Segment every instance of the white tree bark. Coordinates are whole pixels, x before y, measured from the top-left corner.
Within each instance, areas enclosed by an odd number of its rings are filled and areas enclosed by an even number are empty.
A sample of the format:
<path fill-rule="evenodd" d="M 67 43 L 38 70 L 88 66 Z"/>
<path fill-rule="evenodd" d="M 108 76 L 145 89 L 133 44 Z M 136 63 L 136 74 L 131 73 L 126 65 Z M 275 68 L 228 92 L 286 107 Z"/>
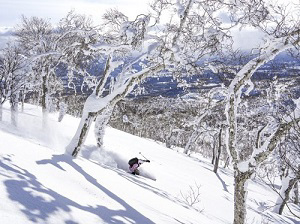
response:
<path fill-rule="evenodd" d="M 246 220 L 246 190 L 244 187 L 245 182 L 250 178 L 253 171 L 250 171 L 263 161 L 266 160 L 269 155 L 274 149 L 286 129 L 290 128 L 290 124 L 284 124 L 278 127 L 270 137 L 261 147 L 255 149 L 251 157 L 248 161 L 241 161 L 239 154 L 239 152 L 236 147 L 237 125 L 237 111 L 241 98 L 242 88 L 247 84 L 254 73 L 257 69 L 267 62 L 271 60 L 280 53 L 290 48 L 295 44 L 299 43 L 299 38 L 292 43 L 289 42 L 290 38 L 286 37 L 287 38 L 280 38 L 272 40 L 268 46 L 264 49 L 264 53 L 248 62 L 237 74 L 230 85 L 228 91 L 227 103 L 225 112 L 227 119 L 228 126 L 226 136 L 228 153 L 232 159 L 234 169 L 235 185 L 235 195 L 234 218 L 234 224 L 244 224 Z"/>
<path fill-rule="evenodd" d="M 97 145 L 100 149 L 103 145 L 103 140 L 105 132 L 105 128 L 109 121 L 111 114 L 113 110 L 113 108 L 106 108 L 102 113 L 97 116 L 95 123 L 95 133 L 97 144 Z"/>
<path fill-rule="evenodd" d="M 2 121 L 3 117 L 3 105 L 1 101 L 0 103 L 0 121 Z"/>
<path fill-rule="evenodd" d="M 11 107 L 11 124 L 16 127 L 17 127 L 18 121 L 18 93 L 14 93 L 16 94 L 11 95 L 10 101 Z"/>
<path fill-rule="evenodd" d="M 219 131 L 218 138 L 218 150 L 216 150 L 215 155 L 214 168 L 213 172 L 214 170 L 214 173 L 218 173 L 217 172 L 219 166 L 219 162 L 222 150 L 222 132 L 223 126 L 221 126 Z"/>
<path fill-rule="evenodd" d="M 273 210 L 275 213 L 282 214 L 285 206 L 287 203 L 290 197 L 290 194 L 293 189 L 293 188 L 298 180 L 295 176 L 292 176 L 291 174 L 287 176 L 282 178 L 282 182 L 280 192 L 278 198 L 277 198 L 275 206 Z"/>
<path fill-rule="evenodd" d="M 91 124 L 95 119 L 97 115 L 103 113 L 106 108 L 111 108 L 118 102 L 122 99 L 129 93 L 130 93 L 137 83 L 141 82 L 142 80 L 146 78 L 149 74 L 154 73 L 162 69 L 164 67 L 160 65 L 161 66 L 156 66 L 145 69 L 140 72 L 134 74 L 121 81 L 120 85 L 116 88 L 108 95 L 104 97 L 100 98 L 93 93 L 87 100 L 84 107 L 83 111 L 84 111 L 78 128 L 76 133 L 71 142 L 67 147 L 67 153 L 70 153 L 72 150 L 72 156 L 76 157 L 81 148 L 81 147 L 85 140 L 90 128 Z"/>
<path fill-rule="evenodd" d="M 69 155 L 70 154 L 74 157 L 76 157 L 78 154 L 80 150 L 83 143 L 84 143 L 89 131 L 91 124 L 94 120 L 96 116 L 96 113 L 88 112 L 83 112 L 79 125 L 76 132 L 69 145 L 67 146 L 66 151 Z"/>
<path fill-rule="evenodd" d="M 61 122 L 67 111 L 67 106 L 68 108 L 67 104 L 63 103 L 65 102 L 60 102 L 59 105 L 59 111 L 58 122 Z"/>
<path fill-rule="evenodd" d="M 294 187 L 294 193 L 295 199 L 294 197 L 294 202 L 297 206 L 299 203 L 299 179 L 298 182 L 297 181 Z"/>

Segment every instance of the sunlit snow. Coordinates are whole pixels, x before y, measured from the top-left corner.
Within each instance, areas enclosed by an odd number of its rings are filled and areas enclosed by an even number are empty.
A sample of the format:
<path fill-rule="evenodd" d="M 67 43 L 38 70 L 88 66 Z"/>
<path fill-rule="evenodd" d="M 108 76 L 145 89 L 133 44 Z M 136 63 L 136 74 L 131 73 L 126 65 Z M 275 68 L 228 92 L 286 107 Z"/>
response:
<path fill-rule="evenodd" d="M 65 153 L 65 149 L 75 132 L 80 120 L 67 115 L 63 118 L 62 122 L 58 122 L 58 114 L 49 114 L 48 129 L 42 129 L 41 109 L 37 106 L 25 105 L 25 111 L 19 113 L 19 123 L 17 128 L 10 125 L 10 113 L 9 104 L 4 104 L 3 119 L 0 123 L 0 216 L 1 224 L 23 224 L 32 223 L 55 224 L 134 223 L 140 224 L 155 223 L 162 224 L 167 223 L 219 224 L 232 223 L 233 217 L 233 174 L 230 169 L 219 168 L 218 176 L 212 172 L 213 167 L 208 160 L 196 155 L 189 157 L 176 150 L 167 149 L 164 145 L 148 139 L 141 138 L 107 127 L 102 150 L 97 149 L 95 139 L 91 130 L 80 155 L 75 159 Z M 280 216 L 272 212 L 272 208 L 278 196 L 267 186 L 260 182 L 249 181 L 247 207 L 247 223 L 296 223 L 300 221 L 286 212 L 284 216 Z M 141 176 L 135 176 L 127 172 L 127 161 L 134 156 L 147 158 L 152 162 L 141 165 Z M 184 198 L 198 185 L 200 192 L 200 201 L 192 206 L 186 204 Z"/>

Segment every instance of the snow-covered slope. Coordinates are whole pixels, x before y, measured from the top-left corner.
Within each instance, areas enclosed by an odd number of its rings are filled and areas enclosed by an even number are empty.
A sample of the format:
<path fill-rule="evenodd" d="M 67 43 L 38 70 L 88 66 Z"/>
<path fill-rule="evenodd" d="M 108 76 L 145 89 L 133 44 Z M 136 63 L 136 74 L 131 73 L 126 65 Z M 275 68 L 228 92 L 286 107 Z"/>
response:
<path fill-rule="evenodd" d="M 57 122 L 57 114 L 51 114 L 47 129 L 42 129 L 41 109 L 31 105 L 25 105 L 25 111 L 19 114 L 19 124 L 17 129 L 10 125 L 9 108 L 5 104 L 2 122 L 0 124 L 0 224 L 50 223 L 55 224 L 134 223 L 142 224 L 153 223 L 172 223 L 217 224 L 232 223 L 233 217 L 233 183 L 232 172 L 221 168 L 218 175 L 213 174 L 211 164 L 203 158 L 188 157 L 153 141 L 141 138 L 107 127 L 104 140 L 105 146 L 101 151 L 97 150 L 92 129 L 89 135 L 81 155 L 75 159 L 65 153 L 65 148 L 71 139 L 76 130 L 79 120 L 70 116 L 66 116 L 61 123 Z M 281 217 L 270 212 L 277 195 L 262 183 L 251 182 L 249 187 L 247 219 L 249 223 L 296 223 L 300 221 L 286 215 Z M 142 158 L 142 154 L 149 159 L 151 163 L 144 163 L 141 167 L 142 176 L 133 176 L 127 172 L 127 161 L 131 158 L 137 156 Z M 187 205 L 184 200 L 192 189 L 195 193 L 199 188 L 200 201 L 192 206 Z"/>

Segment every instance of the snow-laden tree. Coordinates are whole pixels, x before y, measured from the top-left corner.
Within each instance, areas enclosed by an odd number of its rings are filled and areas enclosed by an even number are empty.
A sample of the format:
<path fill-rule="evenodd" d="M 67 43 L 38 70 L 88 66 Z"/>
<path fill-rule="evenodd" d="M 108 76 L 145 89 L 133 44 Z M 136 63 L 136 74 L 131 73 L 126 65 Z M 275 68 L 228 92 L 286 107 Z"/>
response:
<path fill-rule="evenodd" d="M 274 208 L 274 212 L 281 214 L 283 213 L 284 208 L 287 204 L 293 192 L 293 191 L 300 179 L 300 165 L 299 167 L 300 161 L 300 126 L 295 122 L 290 130 L 286 134 L 283 141 L 279 144 L 277 157 L 280 163 L 278 165 L 280 164 L 281 178 L 282 183 L 278 197 Z"/>
<path fill-rule="evenodd" d="M 188 116 L 192 116 L 193 112 L 198 109 L 190 107 L 193 103 L 188 102 L 181 98 L 172 98 L 157 96 L 159 97 L 153 97 L 137 99 L 126 99 L 118 103 L 113 112 L 113 114 L 110 120 L 110 124 L 114 127 L 141 137 L 150 138 L 165 143 L 167 147 L 177 146 L 181 146 L 180 133 L 184 132 L 184 123 Z"/>
<path fill-rule="evenodd" d="M 17 119 L 18 105 L 20 93 L 24 89 L 27 80 L 26 71 L 27 66 L 26 64 L 26 60 L 22 57 L 20 48 L 16 46 L 12 45 L 6 45 L 8 46 L 1 51 L 3 51 L 0 57 L 0 122 L 2 119 L 2 106 L 5 101 L 9 99 L 11 106 L 11 118 L 12 124 L 17 125 Z"/>
<path fill-rule="evenodd" d="M 50 80 L 50 76 L 55 76 L 54 67 L 57 62 L 57 56 L 54 52 L 55 38 L 54 30 L 52 26 L 49 21 L 35 17 L 29 18 L 23 16 L 21 24 L 18 27 L 16 31 L 17 41 L 22 48 L 25 56 L 31 61 L 32 73 L 38 81 L 38 86 L 35 88 L 40 88 L 41 94 L 41 102 L 43 113 L 45 119 L 49 110 L 50 97 L 49 90 Z"/>
<path fill-rule="evenodd" d="M 61 122 L 64 116 L 67 112 L 68 105 L 62 101 L 60 102 L 59 103 L 59 113 L 58 122 Z"/>
<path fill-rule="evenodd" d="M 157 74 L 165 69 L 169 70 L 179 77 L 183 72 L 194 71 L 198 61 L 205 56 L 214 54 L 222 48 L 223 40 L 227 38 L 227 33 L 220 28 L 220 23 L 215 12 L 221 9 L 224 5 L 218 1 L 203 2 L 190 0 L 182 1 L 169 1 L 155 0 L 152 5 L 152 14 L 144 15 L 139 15 L 132 21 L 128 20 L 128 17 L 116 10 L 109 11 L 103 16 L 104 20 L 104 24 L 99 43 L 94 48 L 106 55 L 106 64 L 102 78 L 96 86 L 92 94 L 90 95 L 85 104 L 81 121 L 76 133 L 72 141 L 67 148 L 68 152 L 75 156 L 77 155 L 86 137 L 92 121 L 99 115 L 107 121 L 96 119 L 102 125 L 95 125 L 99 127 L 106 124 L 109 116 L 102 116 L 108 113 L 115 104 L 126 96 L 140 82 L 150 75 Z M 108 95 L 103 96 L 104 88 L 111 73 L 118 67 L 121 69 Z M 163 15 L 171 15 L 168 19 L 161 18 Z M 96 133 L 103 135 L 102 131 Z"/>
<path fill-rule="evenodd" d="M 61 19 L 58 25 L 57 30 L 59 34 L 56 41 L 55 48 L 59 51 L 61 55 L 59 59 L 59 63 L 65 67 L 67 71 L 68 87 L 74 89 L 75 95 L 78 87 L 78 79 L 83 79 L 83 84 L 81 85 L 87 84 L 89 88 L 94 87 L 95 83 L 96 77 L 92 76 L 88 71 L 91 64 L 95 63 L 95 60 L 102 60 L 101 56 L 94 50 L 92 46 L 99 40 L 98 32 L 98 28 L 93 25 L 92 20 L 84 15 L 78 14 L 71 10 L 67 15 L 67 16 Z"/>
<path fill-rule="evenodd" d="M 219 133 L 219 129 L 223 126 L 225 119 L 222 119 L 224 104 L 223 100 L 217 99 L 215 94 L 220 92 L 223 88 L 214 88 L 207 92 L 203 92 L 196 98 L 198 102 L 199 106 L 197 113 L 186 123 L 186 127 L 192 127 L 192 131 L 190 134 L 186 144 L 184 147 L 184 154 L 188 154 L 191 149 L 192 144 L 195 144 L 200 136 L 203 138 L 210 138 L 213 145 L 214 151 L 216 148 L 217 144 L 215 141 L 215 133 Z"/>
<path fill-rule="evenodd" d="M 41 99 L 41 103 L 44 121 L 46 122 L 48 113 L 51 109 L 51 105 L 56 103 L 52 101 L 52 97 L 62 90 L 62 83 L 60 79 L 57 75 L 58 69 L 57 71 L 58 66 L 63 66 L 67 68 L 70 80 L 73 81 L 74 76 L 72 72 L 76 69 L 78 74 L 90 75 L 85 73 L 86 64 L 95 56 L 89 49 L 89 44 L 95 43 L 96 30 L 94 30 L 90 20 L 86 17 L 75 13 L 72 10 L 66 17 L 61 20 L 57 28 L 54 28 L 48 20 L 35 17 L 28 18 L 23 15 L 21 23 L 17 26 L 16 31 L 17 41 L 22 48 L 23 54 L 27 59 L 31 67 L 31 75 L 32 83 L 31 87 L 33 91 L 37 92 Z"/>
<path fill-rule="evenodd" d="M 273 211 L 280 214 L 283 214 L 284 208 L 287 207 L 289 211 L 293 214 L 293 213 L 289 205 L 291 203 L 299 203 L 297 199 L 299 192 L 297 192 L 298 188 L 297 183 L 299 182 L 300 174 L 299 160 L 300 156 L 299 125 L 294 122 L 293 126 L 285 135 L 281 140 L 272 154 L 268 159 L 261 164 L 258 170 L 257 175 L 259 177 L 271 187 L 278 195 Z M 278 181 L 279 177 L 281 181 L 281 185 L 278 189 Z M 286 110 L 286 108 L 282 106 L 283 110 Z M 281 113 L 278 110 L 277 113 Z M 277 115 L 277 119 L 279 118 Z M 279 117 L 283 118 L 282 116 Z"/>
<path fill-rule="evenodd" d="M 300 119 L 299 114 L 300 99 L 294 99 L 294 111 L 295 115 L 292 120 L 289 116 L 285 120 L 270 119 L 266 125 L 263 132 L 259 131 L 259 126 L 257 129 L 257 140 L 260 144 L 254 144 L 250 150 L 250 154 L 246 159 L 242 155 L 245 149 L 237 147 L 240 121 L 237 119 L 239 113 L 240 107 L 243 101 L 242 96 L 243 89 L 247 89 L 246 95 L 255 87 L 251 81 L 252 74 L 259 68 L 267 62 L 273 59 L 280 53 L 290 49 L 299 49 L 300 36 L 299 23 L 299 11 L 289 11 L 287 7 L 270 4 L 265 4 L 261 0 L 255 4 L 256 1 L 236 1 L 231 2 L 234 14 L 232 16 L 237 23 L 250 25 L 262 31 L 266 34 L 266 42 L 263 46 L 259 48 L 259 54 L 239 70 L 228 87 L 227 102 L 225 113 L 227 118 L 227 133 L 226 140 L 228 153 L 231 157 L 234 170 L 234 180 L 235 184 L 234 191 L 234 224 L 240 224 L 245 223 L 246 213 L 246 205 L 247 183 L 255 171 L 258 165 L 265 161 L 274 150 L 279 142 L 292 127 L 294 123 L 299 123 Z M 300 6 L 295 5 L 292 10 Z M 261 133 L 268 133 L 263 135 Z"/>

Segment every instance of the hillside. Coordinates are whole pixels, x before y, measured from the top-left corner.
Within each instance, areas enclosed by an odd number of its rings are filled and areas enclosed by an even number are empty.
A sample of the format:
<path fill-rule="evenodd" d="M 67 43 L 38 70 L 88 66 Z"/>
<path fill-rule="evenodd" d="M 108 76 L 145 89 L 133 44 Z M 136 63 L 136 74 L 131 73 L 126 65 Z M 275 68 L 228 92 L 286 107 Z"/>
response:
<path fill-rule="evenodd" d="M 57 114 L 49 115 L 49 126 L 46 130 L 42 129 L 41 108 L 26 104 L 24 112 L 19 114 L 19 124 L 17 129 L 10 125 L 10 110 L 7 104 L 4 104 L 3 120 L 0 124 L 0 194 L 1 206 L 0 210 L 1 224 L 21 224 L 32 223 L 55 224 L 132 223 L 144 224 L 151 223 L 219 224 L 232 223 L 233 217 L 233 175 L 230 170 L 220 168 L 218 176 L 212 172 L 212 166 L 209 161 L 197 155 L 190 157 L 148 139 L 144 139 L 107 127 L 104 142 L 105 146 L 101 152 L 97 149 L 92 130 L 90 132 L 81 155 L 75 159 L 65 154 L 65 148 L 71 139 L 76 130 L 79 120 L 70 116 L 66 116 L 61 123 L 57 122 Z M 290 216 L 287 209 L 284 216 L 280 216 L 271 212 L 277 196 L 268 186 L 258 181 L 252 181 L 249 185 L 247 216 L 247 223 L 300 223 L 300 220 Z M 143 164 L 141 168 L 142 176 L 133 176 L 127 172 L 127 161 L 134 156 L 142 157 L 139 153 L 150 159 L 150 163 Z M 184 199 L 188 196 L 192 188 L 194 193 L 199 190 L 200 201 L 192 206 L 187 205 Z M 294 212 L 300 213 L 300 208 L 294 208 Z"/>

